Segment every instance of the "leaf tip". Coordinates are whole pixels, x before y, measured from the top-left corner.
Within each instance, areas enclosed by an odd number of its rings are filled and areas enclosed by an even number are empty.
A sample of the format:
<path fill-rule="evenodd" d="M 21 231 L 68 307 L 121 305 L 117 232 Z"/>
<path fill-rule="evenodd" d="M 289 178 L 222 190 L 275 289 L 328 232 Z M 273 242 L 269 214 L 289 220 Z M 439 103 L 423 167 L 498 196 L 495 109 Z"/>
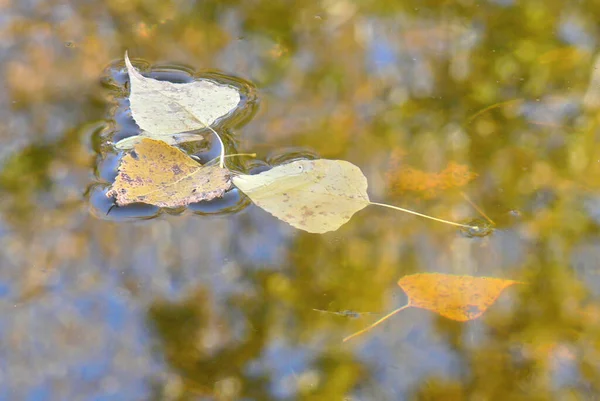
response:
<path fill-rule="evenodd" d="M 128 52 L 126 49 L 124 57 L 126 68 L 131 82 L 133 77 L 138 78 L 142 78 L 143 80 L 143 77 L 132 64 L 128 56 Z"/>
<path fill-rule="evenodd" d="M 128 70 L 133 67 L 128 56 L 128 52 L 129 51 L 125 50 L 124 59 L 126 66 Z"/>

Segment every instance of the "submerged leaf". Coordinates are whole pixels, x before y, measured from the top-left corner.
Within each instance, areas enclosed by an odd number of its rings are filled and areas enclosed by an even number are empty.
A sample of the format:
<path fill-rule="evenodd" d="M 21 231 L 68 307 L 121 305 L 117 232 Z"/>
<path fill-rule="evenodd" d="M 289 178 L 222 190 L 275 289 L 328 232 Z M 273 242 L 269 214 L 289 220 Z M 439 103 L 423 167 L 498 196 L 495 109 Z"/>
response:
<path fill-rule="evenodd" d="M 367 180 L 358 167 L 346 161 L 320 159 L 318 160 L 299 160 L 276 167 L 256 175 L 240 175 L 233 178 L 234 185 L 247 195 L 255 204 L 280 219 L 297 228 L 313 233 L 323 233 L 336 230 L 350 219 L 353 214 L 370 204 L 367 192 Z"/>
<path fill-rule="evenodd" d="M 465 275 L 453 275 L 438 273 L 419 273 L 406 276 L 399 280 L 398 284 L 408 297 L 410 306 L 430 310 L 452 320 L 465 321 L 478 318 L 494 303 L 504 289 L 520 282 L 516 281 L 489 277 L 476 277 Z"/>
<path fill-rule="evenodd" d="M 231 188 L 231 178 L 230 171 L 215 165 L 207 166 L 202 166 L 182 151 L 163 142 L 158 140 L 143 138 L 134 148 L 131 152 L 123 156 L 116 179 L 106 197 L 115 196 L 117 205 L 121 206 L 139 202 L 164 207 L 177 207 L 205 200 L 211 200 L 221 196 Z"/>
<path fill-rule="evenodd" d="M 213 124 L 217 119 L 223 117 L 236 108 L 240 101 L 240 95 L 237 89 L 231 86 L 218 84 L 208 80 L 199 80 L 189 83 L 175 83 L 147 78 L 142 75 L 133 67 L 126 53 L 125 61 L 130 81 L 130 108 L 134 119 L 143 132 L 139 136 L 146 136 L 150 135 L 156 139 L 163 140 L 163 136 L 167 138 L 171 135 L 206 128 Z M 130 141 L 118 142 L 117 147 L 122 148 L 131 145 Z M 195 140 L 192 136 L 189 140 Z"/>

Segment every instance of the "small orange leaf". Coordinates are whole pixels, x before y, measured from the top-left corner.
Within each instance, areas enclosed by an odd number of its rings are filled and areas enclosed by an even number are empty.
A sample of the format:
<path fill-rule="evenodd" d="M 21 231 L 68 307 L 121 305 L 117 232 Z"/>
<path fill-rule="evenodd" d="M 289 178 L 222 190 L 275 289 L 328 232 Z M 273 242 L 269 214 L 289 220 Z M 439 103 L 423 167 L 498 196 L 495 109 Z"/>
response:
<path fill-rule="evenodd" d="M 476 277 L 464 275 L 453 275 L 438 273 L 418 273 L 401 278 L 397 283 L 408 296 L 410 306 L 431 310 L 447 318 L 458 321 L 466 321 L 478 318 L 496 301 L 504 289 L 520 282 L 489 277 Z"/>
<path fill-rule="evenodd" d="M 397 284 L 404 290 L 408 297 L 408 303 L 386 315 L 367 327 L 344 338 L 345 342 L 370 330 L 397 313 L 411 307 L 426 309 L 450 319 L 462 322 L 478 318 L 495 302 L 504 289 L 514 284 L 523 284 L 522 282 L 488 277 L 476 277 L 465 275 L 454 275 L 439 273 L 419 273 L 402 277 Z"/>

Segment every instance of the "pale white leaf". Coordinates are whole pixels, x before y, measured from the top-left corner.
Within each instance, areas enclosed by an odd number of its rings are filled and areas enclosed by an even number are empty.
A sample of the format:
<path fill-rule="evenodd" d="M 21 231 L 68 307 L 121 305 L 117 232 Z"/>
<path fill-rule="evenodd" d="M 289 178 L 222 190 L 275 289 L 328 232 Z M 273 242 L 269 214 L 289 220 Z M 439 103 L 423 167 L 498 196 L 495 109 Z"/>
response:
<path fill-rule="evenodd" d="M 247 195 L 255 204 L 278 218 L 297 228 L 313 233 L 323 233 L 336 230 L 350 219 L 354 213 L 370 204 L 367 192 L 367 179 L 358 167 L 346 161 L 319 159 L 317 160 L 298 160 L 255 175 L 238 175 L 233 178 L 234 185 Z"/>
<path fill-rule="evenodd" d="M 135 69 L 125 52 L 125 61 L 130 81 L 130 108 L 134 119 L 142 131 L 153 134 L 153 138 L 206 128 L 211 125 L 218 119 L 226 115 L 236 108 L 240 101 L 240 95 L 238 90 L 232 86 L 219 84 L 208 80 L 199 80 L 189 83 L 175 83 L 146 78 Z"/>
<path fill-rule="evenodd" d="M 115 146 L 117 149 L 124 150 L 132 149 L 136 145 L 144 138 L 156 139 L 164 142 L 170 145 L 176 145 L 187 142 L 200 141 L 204 139 L 204 136 L 200 134 L 190 133 L 182 133 L 167 135 L 159 135 L 143 131 L 141 134 L 125 138 L 116 143 Z"/>

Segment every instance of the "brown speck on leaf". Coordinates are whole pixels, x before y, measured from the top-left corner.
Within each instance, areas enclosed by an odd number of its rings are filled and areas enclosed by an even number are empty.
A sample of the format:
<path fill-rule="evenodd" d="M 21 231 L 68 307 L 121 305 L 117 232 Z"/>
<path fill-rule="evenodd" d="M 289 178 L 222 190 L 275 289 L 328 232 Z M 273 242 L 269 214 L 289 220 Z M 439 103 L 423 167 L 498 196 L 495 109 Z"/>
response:
<path fill-rule="evenodd" d="M 181 174 L 183 172 L 179 165 L 173 165 L 175 166 L 171 166 L 173 167 L 171 168 L 174 174 L 177 175 Z"/>

